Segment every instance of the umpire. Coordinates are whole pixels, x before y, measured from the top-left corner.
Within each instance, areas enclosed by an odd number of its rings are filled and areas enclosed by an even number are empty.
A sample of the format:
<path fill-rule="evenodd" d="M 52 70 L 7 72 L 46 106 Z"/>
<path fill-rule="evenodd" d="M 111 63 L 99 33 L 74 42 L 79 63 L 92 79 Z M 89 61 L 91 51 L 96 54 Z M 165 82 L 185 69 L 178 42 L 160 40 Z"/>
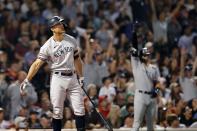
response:
<path fill-rule="evenodd" d="M 156 99 L 159 88 L 154 86 L 160 76 L 159 70 L 158 70 L 157 66 L 153 65 L 149 63 L 149 57 L 150 53 L 147 48 L 143 48 L 138 51 L 137 31 L 137 28 L 135 23 L 134 25 L 133 32 L 132 47 L 130 52 L 131 54 L 131 62 L 133 75 L 136 88 L 134 100 L 134 118 L 133 131 L 139 131 L 139 129 L 145 114 L 146 119 L 147 129 L 149 131 L 153 131 L 154 129 L 153 125 L 155 116 L 154 116 L 156 109 Z"/>

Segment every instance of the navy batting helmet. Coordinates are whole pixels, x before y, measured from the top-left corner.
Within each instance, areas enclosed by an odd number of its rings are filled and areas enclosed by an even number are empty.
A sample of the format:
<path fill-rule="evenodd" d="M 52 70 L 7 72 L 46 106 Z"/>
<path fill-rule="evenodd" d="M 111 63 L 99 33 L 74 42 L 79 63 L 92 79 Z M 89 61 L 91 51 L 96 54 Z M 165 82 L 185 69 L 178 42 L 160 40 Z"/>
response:
<path fill-rule="evenodd" d="M 150 53 L 146 47 L 144 49 L 143 47 L 140 51 L 140 56 L 145 56 L 150 55 Z"/>
<path fill-rule="evenodd" d="M 68 24 L 66 24 L 64 19 L 58 16 L 53 16 L 52 18 L 48 20 L 48 25 L 50 28 L 58 24 L 63 24 L 63 25 L 66 30 L 67 25 Z"/>
<path fill-rule="evenodd" d="M 192 71 L 193 67 L 192 68 L 192 64 L 187 64 L 185 67 L 185 71 Z"/>

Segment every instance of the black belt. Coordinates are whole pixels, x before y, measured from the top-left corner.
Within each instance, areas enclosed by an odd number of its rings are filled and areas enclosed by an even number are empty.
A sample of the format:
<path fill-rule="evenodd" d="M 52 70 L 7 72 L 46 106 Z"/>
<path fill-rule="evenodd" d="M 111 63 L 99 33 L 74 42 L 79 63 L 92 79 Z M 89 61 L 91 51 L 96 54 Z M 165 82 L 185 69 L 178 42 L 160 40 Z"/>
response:
<path fill-rule="evenodd" d="M 139 94 L 140 93 L 151 95 L 151 92 L 139 90 Z"/>
<path fill-rule="evenodd" d="M 55 71 L 54 74 L 57 74 L 63 76 L 72 76 L 73 74 L 73 72 L 71 71 Z"/>

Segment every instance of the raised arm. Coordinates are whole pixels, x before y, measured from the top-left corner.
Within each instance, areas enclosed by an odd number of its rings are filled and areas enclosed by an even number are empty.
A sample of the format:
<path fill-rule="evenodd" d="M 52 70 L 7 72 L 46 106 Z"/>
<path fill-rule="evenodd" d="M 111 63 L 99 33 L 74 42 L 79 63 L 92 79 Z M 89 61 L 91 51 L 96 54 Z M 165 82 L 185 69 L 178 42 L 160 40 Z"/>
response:
<path fill-rule="evenodd" d="M 132 43 L 131 47 L 130 52 L 132 56 L 137 57 L 138 55 L 138 46 L 137 33 L 136 25 L 135 24 L 139 24 L 137 23 L 135 23 L 134 26 L 133 25 L 132 38 Z"/>
<path fill-rule="evenodd" d="M 135 23 L 133 27 L 132 38 L 132 44 L 130 49 L 131 61 L 131 68 L 133 71 L 137 69 L 139 61 L 139 59 L 138 55 L 139 57 L 138 52 L 138 47 L 137 32 L 137 27 L 136 27 L 138 23 Z"/>
<path fill-rule="evenodd" d="M 94 41 L 94 39 L 90 38 L 90 36 L 86 34 L 84 34 L 85 44 L 86 49 L 85 50 L 85 63 L 89 64 L 92 63 L 93 52 L 93 48 L 92 50 L 90 43 L 91 45 Z"/>
<path fill-rule="evenodd" d="M 152 21 L 156 21 L 157 19 L 156 13 L 155 2 L 154 0 L 150 0 L 150 5 L 152 13 Z"/>
<path fill-rule="evenodd" d="M 106 54 L 107 58 L 111 57 L 110 56 L 110 53 L 113 49 L 113 41 L 111 40 L 110 39 L 109 44 Z"/>
<path fill-rule="evenodd" d="M 193 73 L 194 76 L 197 68 L 197 56 L 195 60 L 194 60 L 192 73 Z"/>
<path fill-rule="evenodd" d="M 184 6 L 184 0 L 180 0 L 177 5 L 176 7 L 172 12 L 171 14 L 170 12 L 170 18 L 174 17 L 178 12 L 182 6 L 183 4 Z"/>
<path fill-rule="evenodd" d="M 180 65 L 180 77 L 183 78 L 184 76 L 184 71 L 185 61 L 186 53 L 186 49 L 182 48 L 181 47 L 181 52 Z"/>

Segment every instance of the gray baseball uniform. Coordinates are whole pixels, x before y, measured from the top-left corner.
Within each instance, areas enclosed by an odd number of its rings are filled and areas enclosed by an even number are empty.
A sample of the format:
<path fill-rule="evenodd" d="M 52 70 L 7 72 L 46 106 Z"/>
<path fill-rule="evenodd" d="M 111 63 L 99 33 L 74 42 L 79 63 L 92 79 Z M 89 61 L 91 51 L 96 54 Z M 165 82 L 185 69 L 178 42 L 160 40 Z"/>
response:
<path fill-rule="evenodd" d="M 146 65 L 144 63 L 140 61 L 139 57 L 135 57 L 131 56 L 131 60 L 133 73 L 135 82 L 136 89 L 135 93 L 134 102 L 134 120 L 133 131 L 138 131 L 145 115 L 146 115 L 147 130 L 149 131 L 153 131 L 154 128 L 153 127 L 154 116 L 156 109 L 156 99 L 152 98 L 151 97 L 151 91 L 153 87 L 153 80 L 157 80 L 159 78 L 160 74 L 158 68 L 154 65 L 149 64 L 148 66 L 144 66 Z"/>
<path fill-rule="evenodd" d="M 78 55 L 79 52 L 78 49 L 76 41 L 73 37 L 66 34 L 65 33 L 64 38 L 61 42 L 54 41 L 53 37 L 52 37 L 47 40 L 46 43 L 42 46 L 38 55 L 38 58 L 48 63 L 52 72 L 50 90 L 50 95 L 51 101 L 53 108 L 53 118 L 58 119 L 62 119 L 63 115 L 63 113 L 64 101 L 67 94 L 70 99 L 70 101 L 74 111 L 75 116 L 76 115 L 81 116 L 85 115 L 84 107 L 82 90 L 77 79 L 77 75 L 73 72 L 75 72 L 74 61 L 74 56 Z"/>

